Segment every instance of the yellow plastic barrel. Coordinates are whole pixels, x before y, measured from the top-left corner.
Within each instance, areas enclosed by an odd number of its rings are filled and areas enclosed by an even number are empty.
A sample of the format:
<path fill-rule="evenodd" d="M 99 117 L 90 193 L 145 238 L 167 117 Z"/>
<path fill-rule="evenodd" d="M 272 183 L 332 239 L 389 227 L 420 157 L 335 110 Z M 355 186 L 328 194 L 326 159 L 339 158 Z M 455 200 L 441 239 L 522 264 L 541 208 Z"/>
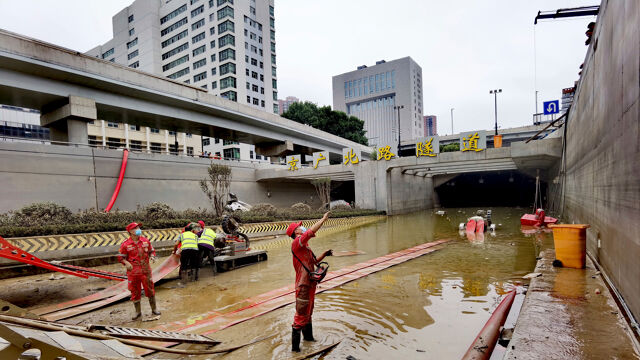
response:
<path fill-rule="evenodd" d="M 548 227 L 553 229 L 554 244 L 556 253 L 556 259 L 561 262 L 563 267 L 576 268 L 584 268 L 586 260 L 586 229 L 591 226 L 587 224 L 552 224 Z"/>
<path fill-rule="evenodd" d="M 502 135 L 494 135 L 493 138 L 494 144 L 494 148 L 501 148 L 502 146 Z"/>

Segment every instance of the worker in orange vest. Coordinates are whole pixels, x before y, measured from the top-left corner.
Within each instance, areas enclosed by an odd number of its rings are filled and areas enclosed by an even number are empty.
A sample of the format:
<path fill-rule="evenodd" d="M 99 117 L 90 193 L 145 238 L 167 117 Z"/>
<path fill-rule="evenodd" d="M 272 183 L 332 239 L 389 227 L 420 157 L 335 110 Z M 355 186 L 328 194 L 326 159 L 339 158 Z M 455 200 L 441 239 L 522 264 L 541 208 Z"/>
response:
<path fill-rule="evenodd" d="M 291 223 L 286 231 L 287 235 L 294 239 L 291 246 L 293 257 L 293 264 L 296 274 L 295 282 L 296 304 L 296 311 L 292 327 L 292 351 L 300 352 L 301 331 L 305 341 L 314 341 L 311 318 L 313 312 L 316 287 L 326 273 L 327 266 L 319 270 L 316 266 L 321 263 L 324 258 L 332 255 L 332 250 L 325 251 L 321 256 L 317 258 L 309 247 L 308 242 L 315 234 L 329 217 L 330 212 L 326 212 L 323 217 L 308 229 L 302 227 L 302 221 Z M 322 270 L 324 274 L 319 274 Z"/>
<path fill-rule="evenodd" d="M 131 293 L 131 301 L 133 301 L 135 309 L 135 316 L 131 319 L 136 320 L 141 317 L 141 287 L 144 288 L 145 295 L 148 299 L 153 315 L 160 315 L 161 313 L 157 308 L 155 297 L 154 285 L 149 261 L 155 262 L 155 250 L 148 239 L 142 236 L 142 232 L 140 228 L 140 224 L 133 222 L 126 226 L 126 231 L 130 234 L 129 238 L 122 243 L 119 250 L 118 259 L 127 269 L 128 287 Z"/>

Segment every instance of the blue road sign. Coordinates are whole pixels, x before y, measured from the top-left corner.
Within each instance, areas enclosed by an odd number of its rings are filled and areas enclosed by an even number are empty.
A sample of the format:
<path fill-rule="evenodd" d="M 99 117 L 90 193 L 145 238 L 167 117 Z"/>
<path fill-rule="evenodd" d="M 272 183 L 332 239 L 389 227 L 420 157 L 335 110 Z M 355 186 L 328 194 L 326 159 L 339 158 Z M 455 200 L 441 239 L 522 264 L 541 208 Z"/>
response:
<path fill-rule="evenodd" d="M 555 100 L 551 101 L 543 102 L 543 107 L 544 115 L 554 114 L 558 113 L 560 109 L 559 104 L 559 100 Z"/>

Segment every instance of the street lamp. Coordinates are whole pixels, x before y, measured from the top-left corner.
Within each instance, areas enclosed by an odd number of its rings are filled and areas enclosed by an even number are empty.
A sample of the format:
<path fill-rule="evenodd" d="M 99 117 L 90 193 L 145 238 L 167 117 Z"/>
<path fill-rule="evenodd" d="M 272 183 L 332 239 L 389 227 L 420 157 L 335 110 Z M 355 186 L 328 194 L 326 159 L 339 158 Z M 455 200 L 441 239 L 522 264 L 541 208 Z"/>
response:
<path fill-rule="evenodd" d="M 453 121 L 453 112 L 454 108 L 452 108 L 450 109 L 451 113 L 451 123 L 452 135 L 454 134 Z"/>
<path fill-rule="evenodd" d="M 397 109 L 398 113 L 398 143 L 397 152 L 398 157 L 400 157 L 400 145 L 401 141 L 400 132 L 400 109 L 402 109 L 405 107 L 402 105 L 397 105 L 399 106 L 394 106 L 394 109 Z"/>
<path fill-rule="evenodd" d="M 490 90 L 490 94 L 494 94 L 495 113 L 495 135 L 498 135 L 497 116 L 497 94 L 502 92 L 502 89 L 498 89 L 496 90 Z"/>

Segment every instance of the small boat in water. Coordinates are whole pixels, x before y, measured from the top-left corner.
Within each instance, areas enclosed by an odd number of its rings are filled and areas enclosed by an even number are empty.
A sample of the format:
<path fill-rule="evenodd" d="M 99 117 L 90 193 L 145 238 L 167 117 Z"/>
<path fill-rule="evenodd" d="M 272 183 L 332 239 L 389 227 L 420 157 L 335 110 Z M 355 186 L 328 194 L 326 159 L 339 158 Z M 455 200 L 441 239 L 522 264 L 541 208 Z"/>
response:
<path fill-rule="evenodd" d="M 520 218 L 521 225 L 530 226 L 546 226 L 550 224 L 553 224 L 557 223 L 558 219 L 552 217 L 546 216 L 544 210 L 539 207 L 534 214 L 525 214 Z"/>

